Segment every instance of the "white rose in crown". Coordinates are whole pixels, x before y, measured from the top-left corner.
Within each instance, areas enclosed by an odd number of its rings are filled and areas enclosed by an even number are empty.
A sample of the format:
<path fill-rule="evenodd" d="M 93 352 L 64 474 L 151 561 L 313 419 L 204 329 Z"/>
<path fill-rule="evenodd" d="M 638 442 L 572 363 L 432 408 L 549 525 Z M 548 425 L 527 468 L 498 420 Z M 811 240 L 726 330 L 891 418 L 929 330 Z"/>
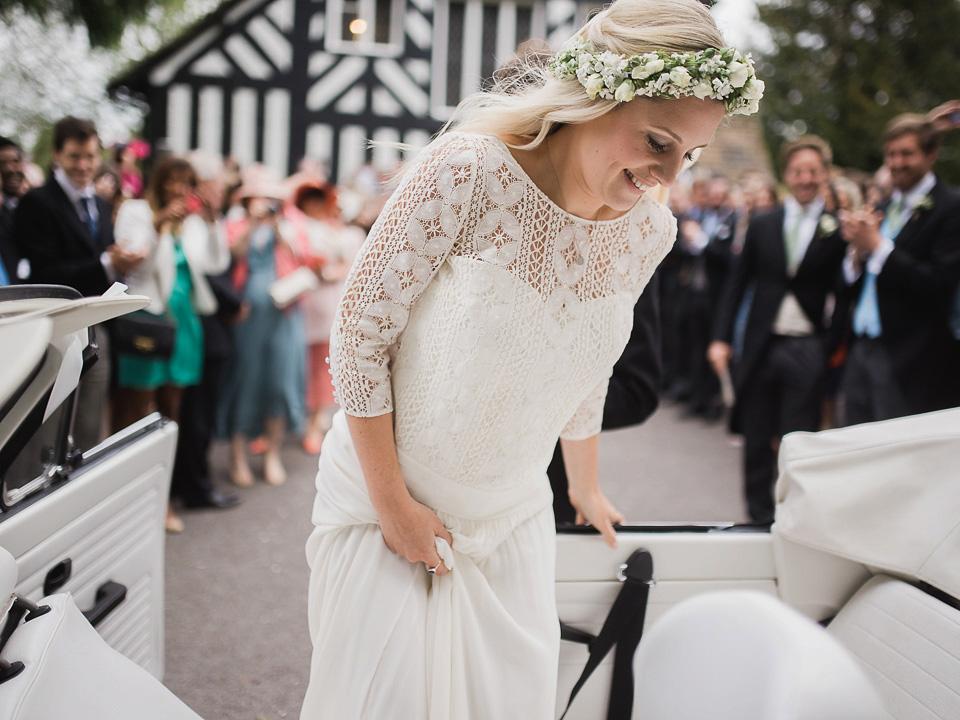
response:
<path fill-rule="evenodd" d="M 702 99 L 710 98 L 713 92 L 713 88 L 709 81 L 701 80 L 693 86 L 693 93 L 697 98 Z"/>
<path fill-rule="evenodd" d="M 624 80 L 617 88 L 615 92 L 614 99 L 621 102 L 630 101 L 635 95 L 635 85 L 629 80 Z"/>
<path fill-rule="evenodd" d="M 683 88 L 688 87 L 692 82 L 692 78 L 688 70 L 683 67 L 674 67 L 669 74 L 670 81 L 678 87 Z"/>
<path fill-rule="evenodd" d="M 728 80 L 733 88 L 740 88 L 744 86 L 749 78 L 749 67 L 743 63 L 734 61 L 728 66 L 729 72 Z"/>
<path fill-rule="evenodd" d="M 585 84 L 585 88 L 590 98 L 594 99 L 599 92 L 604 88 L 604 78 L 598 74 L 593 74 L 588 77 Z"/>
<path fill-rule="evenodd" d="M 633 79 L 644 79 L 663 70 L 665 65 L 664 60 L 655 57 L 652 59 L 648 60 L 641 65 L 639 65 L 630 72 Z"/>
<path fill-rule="evenodd" d="M 835 218 L 832 215 L 826 214 L 821 215 L 818 227 L 821 233 L 825 235 L 829 235 L 837 231 L 839 226 Z"/>
<path fill-rule="evenodd" d="M 753 77 L 743 88 L 742 97 L 748 101 L 758 101 L 763 95 L 765 85 L 763 81 Z"/>

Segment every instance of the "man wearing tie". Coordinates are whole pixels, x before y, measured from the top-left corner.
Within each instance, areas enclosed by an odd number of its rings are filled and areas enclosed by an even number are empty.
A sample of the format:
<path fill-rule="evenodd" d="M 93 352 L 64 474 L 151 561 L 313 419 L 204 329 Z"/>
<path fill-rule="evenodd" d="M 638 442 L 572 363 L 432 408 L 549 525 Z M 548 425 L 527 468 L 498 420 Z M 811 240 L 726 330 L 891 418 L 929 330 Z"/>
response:
<path fill-rule="evenodd" d="M 787 432 L 817 430 L 827 359 L 835 342 L 832 319 L 828 316 L 828 298 L 837 288 L 845 246 L 839 235 L 837 219 L 825 213 L 822 189 L 827 179 L 832 154 L 826 142 L 816 136 L 805 136 L 784 145 L 781 151 L 784 182 L 791 191 L 782 208 L 756 216 L 749 224 L 742 250 L 725 291 L 718 313 L 714 339 L 706 353 L 717 375 L 724 375 L 733 357 L 732 339 L 737 315 L 750 288 L 754 288 L 744 335 L 742 352 L 731 372 L 737 400 L 730 421 L 744 435 L 744 488 L 750 518 L 756 522 L 770 522 L 774 514 L 773 485 L 776 475 L 776 445 Z"/>
<path fill-rule="evenodd" d="M 30 283 L 55 284 L 71 286 L 85 296 L 100 295 L 142 261 L 142 255 L 125 252 L 114 244 L 110 205 L 95 195 L 92 182 L 101 160 L 101 147 L 96 128 L 91 122 L 68 116 L 57 122 L 54 128 L 53 173 L 45 184 L 28 192 L 21 198 L 13 218 L 13 237 L 21 257 L 30 261 Z M 110 376 L 109 343 L 106 327 L 96 326 L 95 333 L 100 348 L 98 361 L 81 382 L 75 434 L 78 447 L 85 451 L 100 441 Z"/>
<path fill-rule="evenodd" d="M 850 247 L 843 268 L 852 308 L 852 342 L 843 380 L 847 424 L 856 424 L 946 408 L 960 404 L 960 376 L 955 346 L 950 336 L 949 317 L 960 274 L 960 194 L 937 179 L 932 170 L 938 157 L 940 136 L 925 117 L 906 113 L 891 121 L 883 135 L 884 162 L 895 186 L 890 202 L 881 212 L 842 213 L 842 232 Z"/>

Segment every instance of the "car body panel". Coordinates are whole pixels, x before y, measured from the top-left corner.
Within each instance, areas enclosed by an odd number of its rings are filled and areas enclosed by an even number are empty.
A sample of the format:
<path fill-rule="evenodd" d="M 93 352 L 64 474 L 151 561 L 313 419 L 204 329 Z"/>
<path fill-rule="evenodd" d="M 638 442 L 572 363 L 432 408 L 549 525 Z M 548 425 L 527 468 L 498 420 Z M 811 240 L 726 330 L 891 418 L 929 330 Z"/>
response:
<path fill-rule="evenodd" d="M 56 592 L 71 592 L 82 610 L 94 606 L 98 589 L 111 580 L 127 587 L 126 599 L 96 627 L 109 644 L 159 678 L 163 678 L 164 520 L 177 433 L 176 425 L 154 416 L 102 444 L 91 459 L 64 481 L 15 507 L 0 519 L 0 544 L 16 558 L 20 572 L 16 593 L 35 601 L 43 597 L 46 574 L 69 558 L 72 568 L 70 577 Z"/>

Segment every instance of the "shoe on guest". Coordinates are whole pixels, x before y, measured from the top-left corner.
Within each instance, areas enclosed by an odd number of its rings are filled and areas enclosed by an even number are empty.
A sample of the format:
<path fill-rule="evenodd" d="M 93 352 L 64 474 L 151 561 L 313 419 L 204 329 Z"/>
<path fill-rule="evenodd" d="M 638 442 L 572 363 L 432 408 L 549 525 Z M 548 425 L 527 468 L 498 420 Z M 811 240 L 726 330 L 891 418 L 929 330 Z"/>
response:
<path fill-rule="evenodd" d="M 302 446 L 305 452 L 310 455 L 316 455 L 320 453 L 322 448 L 322 438 L 306 437 L 303 440 Z"/>
<path fill-rule="evenodd" d="M 193 497 L 184 500 L 183 504 L 185 508 L 196 509 L 210 508 L 217 509 L 226 509 L 234 507 L 241 503 L 240 498 L 235 495 L 229 495 L 215 488 L 206 493 Z"/>
<path fill-rule="evenodd" d="M 183 532 L 185 528 L 183 521 L 181 518 L 173 513 L 172 509 L 168 508 L 165 523 L 165 528 L 167 532 L 174 534 L 178 534 Z"/>
<path fill-rule="evenodd" d="M 254 477 L 248 466 L 240 466 L 239 467 L 235 467 L 230 470 L 230 476 L 231 480 L 236 486 L 245 488 L 254 486 Z"/>
<path fill-rule="evenodd" d="M 279 457 L 268 454 L 265 458 L 264 465 L 264 478 L 269 485 L 278 486 L 283 485 L 287 478 L 287 473 L 280 460 Z"/>

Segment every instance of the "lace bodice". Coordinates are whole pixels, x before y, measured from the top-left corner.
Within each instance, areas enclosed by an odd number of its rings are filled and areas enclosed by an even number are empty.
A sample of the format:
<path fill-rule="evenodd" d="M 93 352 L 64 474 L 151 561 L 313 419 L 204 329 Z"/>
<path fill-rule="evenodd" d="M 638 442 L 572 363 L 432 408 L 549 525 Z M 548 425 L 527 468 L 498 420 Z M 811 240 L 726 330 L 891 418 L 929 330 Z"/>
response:
<path fill-rule="evenodd" d="M 562 211 L 530 180 L 502 142 L 493 137 L 449 132 L 426 148 L 385 207 L 356 260 L 345 289 L 331 337 L 331 366 L 339 402 L 349 415 L 368 417 L 394 411 L 398 451 L 444 476 L 466 484 L 493 487 L 534 475 L 540 480 L 559 435 L 575 440 L 599 433 L 608 377 L 630 334 L 634 303 L 676 236 L 675 220 L 666 208 L 645 196 L 620 219 L 588 222 Z"/>

